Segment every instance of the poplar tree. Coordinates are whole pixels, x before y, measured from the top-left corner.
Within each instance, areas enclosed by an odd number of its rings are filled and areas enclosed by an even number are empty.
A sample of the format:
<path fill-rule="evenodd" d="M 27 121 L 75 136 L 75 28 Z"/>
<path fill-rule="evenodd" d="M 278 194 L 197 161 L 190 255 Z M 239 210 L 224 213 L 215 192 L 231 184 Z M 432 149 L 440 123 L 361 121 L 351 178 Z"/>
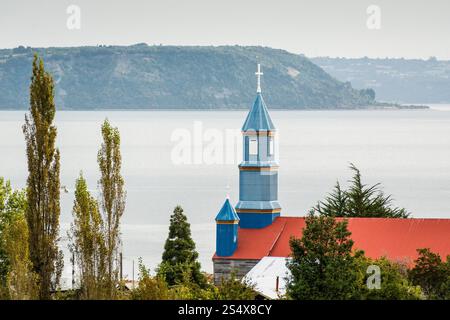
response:
<path fill-rule="evenodd" d="M 110 299 L 116 296 L 116 288 L 118 283 L 119 263 L 119 246 L 121 242 L 120 235 L 120 220 L 124 212 L 126 193 L 124 189 L 124 180 L 121 174 L 121 163 L 122 161 L 120 147 L 120 134 L 118 129 L 111 126 L 107 118 L 103 124 L 101 129 L 103 140 L 97 159 L 101 175 L 99 183 L 101 206 L 103 215 L 105 240 L 106 242 L 106 272 L 107 292 Z"/>
<path fill-rule="evenodd" d="M 7 275 L 10 269 L 10 263 L 6 248 L 5 240 L 6 236 L 6 228 L 14 219 L 18 215 L 23 215 L 26 209 L 26 193 L 22 190 L 13 190 L 11 187 L 10 181 L 0 177 L 0 287 L 6 287 Z"/>
<path fill-rule="evenodd" d="M 54 90 L 54 84 L 51 75 L 45 70 L 43 61 L 36 54 L 34 58 L 30 89 L 30 114 L 25 116 L 25 123 L 23 127 L 23 132 L 25 136 L 28 165 L 27 194 L 27 203 L 26 218 L 29 230 L 29 242 L 30 256 L 34 271 L 39 275 L 40 299 L 49 299 L 59 283 L 63 265 L 62 252 L 58 249 L 59 233 L 60 203 L 60 152 L 55 146 L 57 130 L 53 123 L 55 115 Z"/>
<path fill-rule="evenodd" d="M 4 230 L 4 241 L 5 249 L 10 264 L 7 276 L 7 293 L 9 299 L 16 300 L 23 300 L 36 299 L 38 296 L 38 277 L 32 270 L 32 265 L 30 260 L 28 238 L 29 236 L 27 223 L 23 212 L 13 216 L 11 220 L 6 226 Z"/>
<path fill-rule="evenodd" d="M 104 227 L 103 221 L 100 213 L 97 200 L 90 194 L 87 187 L 87 183 L 81 172 L 79 177 L 76 181 L 75 192 L 75 197 L 73 209 L 73 216 L 74 220 L 69 233 L 69 238 L 71 241 L 70 250 L 78 268 L 80 287 L 80 297 L 83 299 L 100 299 L 105 298 L 106 244 L 103 231 Z"/>
<path fill-rule="evenodd" d="M 2 177 L 0 177 L 0 299 L 4 299 L 13 297 L 20 298 L 16 295 L 10 293 L 9 286 L 16 284 L 12 281 L 12 276 L 16 279 L 23 279 L 21 270 L 18 270 L 17 266 L 29 265 L 29 255 L 23 253 L 28 252 L 28 231 L 27 226 L 23 224 L 26 207 L 26 194 L 24 190 L 12 190 L 10 182 Z M 15 241 L 10 241 L 14 235 L 13 232 L 18 223 L 21 223 L 19 230 L 25 230 L 27 234 L 18 238 L 25 241 L 15 243 Z M 23 294 L 23 290 L 19 289 L 15 291 Z"/>

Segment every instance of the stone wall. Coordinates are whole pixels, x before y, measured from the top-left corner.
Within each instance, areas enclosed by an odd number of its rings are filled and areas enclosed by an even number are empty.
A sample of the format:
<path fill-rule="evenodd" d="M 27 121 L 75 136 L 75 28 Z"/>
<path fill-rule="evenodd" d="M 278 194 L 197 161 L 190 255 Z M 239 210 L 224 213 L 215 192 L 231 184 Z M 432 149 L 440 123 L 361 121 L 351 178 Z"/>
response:
<path fill-rule="evenodd" d="M 231 274 L 234 271 L 237 277 L 240 279 L 248 273 L 260 260 L 245 260 L 223 259 L 213 259 L 214 271 L 214 283 L 217 285 L 221 283 L 222 279 L 227 279 Z"/>

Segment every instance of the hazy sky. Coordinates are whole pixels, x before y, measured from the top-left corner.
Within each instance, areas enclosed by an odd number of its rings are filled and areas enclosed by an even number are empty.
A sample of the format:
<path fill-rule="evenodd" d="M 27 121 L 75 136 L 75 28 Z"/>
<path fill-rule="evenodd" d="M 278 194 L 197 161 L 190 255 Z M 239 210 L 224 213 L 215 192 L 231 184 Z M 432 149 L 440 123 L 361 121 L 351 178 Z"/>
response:
<path fill-rule="evenodd" d="M 69 0 L 0 0 L 0 48 L 9 48 L 21 45 L 35 47 L 111 44 L 126 45 L 143 42 L 150 44 L 196 45 L 264 45 L 310 56 L 387 57 L 427 58 L 432 55 L 442 59 L 450 59 L 450 0 L 258 0 Z M 66 9 L 73 4 L 80 8 L 80 29 L 69 30 L 67 26 L 68 15 Z M 371 20 L 373 26 L 375 21 L 379 21 L 380 29 L 368 29 L 367 24 L 369 16 L 377 18 L 367 12 L 369 5 L 376 5 L 380 10 L 379 20 Z"/>

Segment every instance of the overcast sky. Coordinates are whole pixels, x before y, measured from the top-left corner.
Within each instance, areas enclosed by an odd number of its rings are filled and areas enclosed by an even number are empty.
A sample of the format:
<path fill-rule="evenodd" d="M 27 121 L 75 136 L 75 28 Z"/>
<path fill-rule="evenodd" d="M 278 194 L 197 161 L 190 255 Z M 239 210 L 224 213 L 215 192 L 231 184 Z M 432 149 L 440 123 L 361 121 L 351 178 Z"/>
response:
<path fill-rule="evenodd" d="M 0 48 L 11 48 L 20 45 L 36 47 L 94 45 L 126 45 L 144 42 L 150 44 L 193 45 L 261 45 L 284 49 L 296 53 L 303 53 L 308 56 L 385 57 L 426 58 L 433 56 L 443 59 L 450 59 L 450 0 L 239 0 L 40 0 L 0 0 Z M 74 16 L 67 13 L 67 8 L 73 4 L 80 8 L 80 29 L 68 29 L 67 19 Z M 371 4 L 379 7 L 379 20 L 374 11 L 366 12 Z M 367 26 L 368 18 L 371 29 Z M 376 28 L 378 21 L 380 29 Z"/>

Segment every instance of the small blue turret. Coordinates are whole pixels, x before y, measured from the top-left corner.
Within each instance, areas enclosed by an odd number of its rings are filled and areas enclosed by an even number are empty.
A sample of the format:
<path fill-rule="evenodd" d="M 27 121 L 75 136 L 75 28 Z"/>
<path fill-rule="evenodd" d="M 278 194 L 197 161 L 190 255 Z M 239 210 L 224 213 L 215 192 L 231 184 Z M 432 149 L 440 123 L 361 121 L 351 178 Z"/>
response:
<path fill-rule="evenodd" d="M 238 239 L 238 228 L 239 218 L 234 209 L 231 205 L 229 199 L 227 198 L 223 206 L 216 217 L 216 254 L 223 257 L 232 256 L 235 251 L 237 247 Z"/>

